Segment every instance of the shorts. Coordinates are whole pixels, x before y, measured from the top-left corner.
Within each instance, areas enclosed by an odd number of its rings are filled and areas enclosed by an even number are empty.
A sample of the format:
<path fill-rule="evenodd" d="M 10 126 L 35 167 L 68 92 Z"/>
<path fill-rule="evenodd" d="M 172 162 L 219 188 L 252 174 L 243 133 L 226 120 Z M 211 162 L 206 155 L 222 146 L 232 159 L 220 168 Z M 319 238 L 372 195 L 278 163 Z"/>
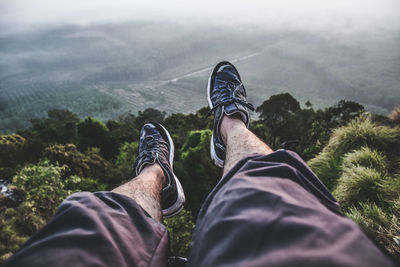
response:
<path fill-rule="evenodd" d="M 279 150 L 268 155 L 251 155 L 238 162 L 229 173 L 224 176 L 208 196 L 199 213 L 192 239 L 187 266 L 395 266 L 394 262 L 378 248 L 361 230 L 355 223 L 341 215 L 339 205 L 323 184 L 296 153 L 283 150 Z M 125 196 L 110 192 L 84 193 L 71 194 L 60 206 L 53 219 L 39 231 L 9 259 L 5 266 L 166 266 L 169 246 L 168 233 L 165 226 L 153 219 L 133 200 Z"/>

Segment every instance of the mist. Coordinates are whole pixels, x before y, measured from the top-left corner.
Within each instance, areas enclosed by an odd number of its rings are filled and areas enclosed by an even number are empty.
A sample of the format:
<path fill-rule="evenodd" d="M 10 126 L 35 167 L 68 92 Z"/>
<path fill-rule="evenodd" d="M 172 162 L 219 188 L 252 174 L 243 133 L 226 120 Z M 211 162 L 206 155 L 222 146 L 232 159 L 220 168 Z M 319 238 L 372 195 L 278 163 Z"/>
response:
<path fill-rule="evenodd" d="M 0 23 L 2 32 L 25 31 L 44 26 L 48 27 L 66 24 L 115 23 L 134 20 L 169 21 L 186 24 L 209 24 L 222 25 L 228 27 L 246 27 L 298 29 L 302 30 L 338 32 L 387 30 L 395 31 L 400 29 L 400 2 L 396 0 L 329 0 L 325 1 L 311 0 L 296 1 L 292 0 L 268 1 L 256 0 L 248 1 L 232 0 L 214 1 L 210 0 L 200 1 L 189 1 L 175 0 L 171 1 L 89 0 L 84 1 L 72 0 L 13 0 L 0 2 Z"/>
<path fill-rule="evenodd" d="M 0 131 L 13 131 L 27 127 L 31 118 L 44 117 L 50 108 L 67 109 L 82 117 L 91 116 L 102 120 L 113 119 L 126 112 L 134 113 L 150 107 L 171 113 L 178 112 L 186 113 L 193 112 L 207 105 L 204 93 L 209 73 L 214 64 L 222 60 L 232 61 L 238 68 L 246 85 L 249 100 L 257 106 L 274 94 L 289 92 L 302 103 L 311 101 L 315 108 L 324 108 L 342 99 L 357 101 L 373 112 L 388 114 L 400 101 L 400 0 L 379 0 L 361 1 L 357 0 L 319 1 L 314 0 L 294 1 L 197 1 L 167 1 L 89 0 L 85 1 L 13 0 L 0 2 Z"/>

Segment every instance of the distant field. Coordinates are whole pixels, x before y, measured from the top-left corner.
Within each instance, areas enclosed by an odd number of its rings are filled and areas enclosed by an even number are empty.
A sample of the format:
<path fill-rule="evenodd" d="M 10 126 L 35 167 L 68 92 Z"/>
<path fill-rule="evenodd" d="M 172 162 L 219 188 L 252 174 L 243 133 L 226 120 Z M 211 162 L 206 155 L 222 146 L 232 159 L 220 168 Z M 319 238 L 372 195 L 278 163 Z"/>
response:
<path fill-rule="evenodd" d="M 125 112 L 136 112 L 151 106 L 168 112 L 193 112 L 206 105 L 205 92 L 209 72 L 213 65 L 222 60 L 233 60 L 240 71 L 250 100 L 258 105 L 274 93 L 289 92 L 304 103 L 309 99 L 317 109 L 332 104 L 343 98 L 360 102 L 372 111 L 386 113 L 400 103 L 400 35 L 388 33 L 376 35 L 356 35 L 346 36 L 322 35 L 298 32 L 269 31 L 258 29 L 226 29 L 215 27 L 203 27 L 185 26 L 168 23 L 131 22 L 131 23 L 84 26 L 67 26 L 54 29 L 45 29 L 22 34 L 0 35 L 0 132 L 13 131 L 29 126 L 29 119 L 46 116 L 48 108 L 69 109 L 82 117 L 91 115 L 105 121 Z"/>

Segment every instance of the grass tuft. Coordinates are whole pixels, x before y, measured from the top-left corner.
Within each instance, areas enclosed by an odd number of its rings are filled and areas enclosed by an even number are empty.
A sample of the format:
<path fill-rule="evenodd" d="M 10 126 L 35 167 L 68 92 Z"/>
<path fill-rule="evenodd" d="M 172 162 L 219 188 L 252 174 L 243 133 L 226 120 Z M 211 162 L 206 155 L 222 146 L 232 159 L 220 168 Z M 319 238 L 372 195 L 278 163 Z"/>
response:
<path fill-rule="evenodd" d="M 315 158 L 310 160 L 308 164 L 310 167 L 316 174 L 319 178 L 327 187 L 331 191 L 335 189 L 337 181 L 340 176 L 342 170 L 341 167 L 341 160 L 338 158 L 330 154 L 325 152 L 321 152 Z"/>
<path fill-rule="evenodd" d="M 350 122 L 347 126 L 338 128 L 333 132 L 328 144 L 323 151 L 330 154 L 333 153 L 343 155 L 351 151 L 364 147 L 368 147 L 380 151 L 387 151 L 395 154 L 400 145 L 400 132 L 398 128 L 392 128 L 385 126 L 379 126 L 371 122 L 370 118 L 360 117 Z"/>
<path fill-rule="evenodd" d="M 388 166 L 387 165 L 387 160 L 385 156 L 380 153 L 376 150 L 373 150 L 367 147 L 363 147 L 358 150 L 345 154 L 343 158 L 343 170 L 350 168 L 354 166 L 361 166 L 374 169 L 378 171 L 378 172 L 382 174 L 386 174 Z"/>
<path fill-rule="evenodd" d="M 364 167 L 360 166 L 353 166 L 344 170 L 342 175 L 338 181 L 338 185 L 334 191 L 333 194 L 337 199 L 341 205 L 344 210 L 352 206 L 356 206 L 360 201 L 360 203 L 367 202 L 380 202 L 382 192 L 382 188 L 380 184 L 383 179 L 382 175 L 374 169 Z"/>

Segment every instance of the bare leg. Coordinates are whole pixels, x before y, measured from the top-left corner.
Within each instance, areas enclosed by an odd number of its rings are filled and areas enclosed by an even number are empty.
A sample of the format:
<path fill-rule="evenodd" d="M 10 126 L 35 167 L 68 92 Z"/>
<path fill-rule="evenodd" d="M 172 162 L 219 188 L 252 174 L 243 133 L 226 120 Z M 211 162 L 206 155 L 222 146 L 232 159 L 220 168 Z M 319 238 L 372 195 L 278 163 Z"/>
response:
<path fill-rule="evenodd" d="M 161 209 L 161 194 L 163 186 L 165 182 L 165 177 L 161 167 L 157 164 L 145 166 L 139 175 L 128 182 L 111 191 L 117 193 L 127 196 L 131 198 L 145 210 L 150 214 L 150 216 L 156 220 L 161 221 L 162 216 Z"/>
<path fill-rule="evenodd" d="M 224 166 L 223 175 L 224 175 L 239 161 L 246 156 L 253 153 L 265 154 L 266 155 L 272 153 L 273 151 L 270 147 L 263 142 L 249 130 L 246 127 L 242 120 L 232 117 L 224 116 L 222 120 L 220 130 L 223 142 L 226 146 L 226 154 Z"/>

